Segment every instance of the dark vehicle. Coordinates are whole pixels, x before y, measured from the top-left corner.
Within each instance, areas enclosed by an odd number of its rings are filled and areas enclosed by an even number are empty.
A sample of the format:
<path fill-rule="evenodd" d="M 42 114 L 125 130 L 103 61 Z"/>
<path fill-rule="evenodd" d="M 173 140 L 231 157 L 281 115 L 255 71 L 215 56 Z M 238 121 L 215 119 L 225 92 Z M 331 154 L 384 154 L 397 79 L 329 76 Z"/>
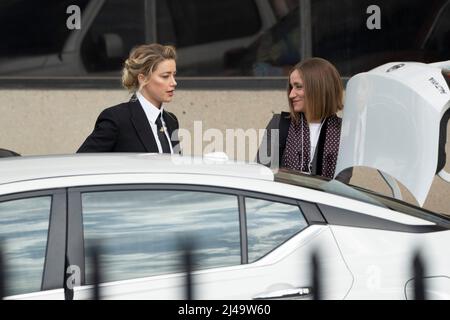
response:
<path fill-rule="evenodd" d="M 206 75 L 219 72 L 223 69 L 223 56 L 226 51 L 234 48 L 246 46 L 264 31 L 276 23 L 276 18 L 269 0 L 229 0 L 225 1 L 191 0 L 51 0 L 28 1 L 24 0 L 7 0 L 0 3 L 0 34 L 2 41 L 0 45 L 0 76 L 91 76 L 106 75 L 119 76 L 122 64 L 131 49 L 138 44 L 155 42 L 176 45 L 178 54 L 177 63 L 180 75 Z M 66 23 L 75 19 L 73 6 L 77 6 L 80 14 L 80 28 L 74 28 Z"/>
<path fill-rule="evenodd" d="M 348 76 L 371 69 L 388 62 L 397 61 L 409 61 L 430 62 L 447 60 L 450 56 L 450 0 L 432 0 L 428 1 L 416 0 L 411 1 L 407 0 L 349 1 L 312 0 L 311 5 L 311 38 L 312 56 L 322 57 L 334 63 L 343 76 Z M 228 67 L 235 68 L 236 74 L 259 76 L 276 76 L 285 75 L 290 67 L 302 59 L 300 51 L 301 39 L 299 11 L 297 7 L 247 48 L 228 52 L 226 59 Z M 374 12 L 367 9 L 374 4 L 379 8 L 380 28 L 370 29 Z"/>

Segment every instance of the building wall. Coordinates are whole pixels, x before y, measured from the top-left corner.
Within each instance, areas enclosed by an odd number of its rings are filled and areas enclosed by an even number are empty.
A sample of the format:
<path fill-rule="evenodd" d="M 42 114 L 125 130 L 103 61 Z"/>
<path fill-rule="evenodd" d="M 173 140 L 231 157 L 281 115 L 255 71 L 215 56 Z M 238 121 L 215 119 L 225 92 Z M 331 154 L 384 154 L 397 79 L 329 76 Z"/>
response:
<path fill-rule="evenodd" d="M 103 109 L 129 99 L 129 94 L 124 90 L 0 90 L 0 147 L 13 150 L 23 155 L 60 154 L 74 153 L 92 130 L 97 117 Z M 232 157 L 241 160 L 254 160 L 257 146 L 251 138 L 255 133 L 258 144 L 261 132 L 257 129 L 263 129 L 273 114 L 287 109 L 286 94 L 284 90 L 178 90 L 173 102 L 164 106 L 168 110 L 175 113 L 185 134 L 182 138 L 183 154 L 200 154 L 206 151 L 212 151 L 214 145 Z M 450 214 L 450 185 L 436 176 L 424 207 L 433 211 Z M 365 168 L 355 168 L 351 183 L 385 194 L 391 194 L 389 189 L 376 171 Z M 416 204 L 415 200 L 405 188 L 401 187 L 405 201 Z M 235 134 L 239 134 L 238 129 L 245 135 L 246 140 L 229 139 Z M 446 169 L 450 172 L 450 165 L 446 164 Z M 192 136 L 187 140 L 187 133 Z M 227 140 L 227 128 L 229 136 Z"/>

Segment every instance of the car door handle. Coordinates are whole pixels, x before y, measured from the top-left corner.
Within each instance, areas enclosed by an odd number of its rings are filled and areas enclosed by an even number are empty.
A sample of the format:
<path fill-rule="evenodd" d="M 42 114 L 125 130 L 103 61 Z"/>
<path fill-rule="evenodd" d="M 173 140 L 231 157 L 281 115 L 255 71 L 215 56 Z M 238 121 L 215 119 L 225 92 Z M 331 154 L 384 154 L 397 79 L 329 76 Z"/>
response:
<path fill-rule="evenodd" d="M 285 289 L 262 293 L 254 297 L 253 299 L 302 299 L 312 297 L 312 288 L 308 287 L 300 287 L 302 288 Z"/>

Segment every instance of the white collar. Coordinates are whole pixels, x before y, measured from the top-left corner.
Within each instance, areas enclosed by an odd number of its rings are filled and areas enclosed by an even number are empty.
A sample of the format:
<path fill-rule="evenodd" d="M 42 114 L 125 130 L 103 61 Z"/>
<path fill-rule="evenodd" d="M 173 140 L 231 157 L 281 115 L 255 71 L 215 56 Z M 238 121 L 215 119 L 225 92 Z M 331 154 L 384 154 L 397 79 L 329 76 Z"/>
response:
<path fill-rule="evenodd" d="M 321 121 L 320 123 L 308 123 L 310 128 L 316 129 L 320 127 L 322 125 Z"/>
<path fill-rule="evenodd" d="M 160 109 L 155 106 L 149 101 L 138 91 L 136 94 L 137 97 L 146 114 L 148 119 L 153 123 L 155 123 L 157 118 L 160 114 L 162 115 L 164 110 L 162 105 Z"/>

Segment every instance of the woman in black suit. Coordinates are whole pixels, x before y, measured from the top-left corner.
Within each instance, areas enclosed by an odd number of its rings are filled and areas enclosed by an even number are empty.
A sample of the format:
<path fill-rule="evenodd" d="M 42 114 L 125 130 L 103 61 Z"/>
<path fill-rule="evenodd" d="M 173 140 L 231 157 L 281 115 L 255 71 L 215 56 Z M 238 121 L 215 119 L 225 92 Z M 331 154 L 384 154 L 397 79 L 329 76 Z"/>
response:
<path fill-rule="evenodd" d="M 337 112 L 343 109 L 343 88 L 339 74 L 335 67 L 328 61 L 320 58 L 310 58 L 299 63 L 290 70 L 287 92 L 290 111 L 279 114 L 275 114 L 267 126 L 265 140 L 263 146 L 259 151 L 257 161 L 268 166 L 290 169 L 300 171 L 304 173 L 323 176 L 329 178 L 334 177 L 339 147 L 342 119 L 337 116 Z M 343 181 L 348 182 L 351 176 L 352 171 L 346 171 L 338 178 Z M 273 129 L 277 130 L 278 136 L 273 138 L 271 134 Z"/>
<path fill-rule="evenodd" d="M 179 153 L 179 142 L 177 137 L 178 121 L 175 115 L 164 110 L 163 103 L 171 102 L 177 84 L 175 80 L 176 70 L 176 53 L 174 47 L 157 44 L 140 45 L 133 49 L 124 64 L 122 79 L 122 85 L 134 94 L 130 101 L 108 108 L 101 112 L 95 124 L 94 130 L 86 139 L 77 152 L 131 152 L 154 153 Z"/>

